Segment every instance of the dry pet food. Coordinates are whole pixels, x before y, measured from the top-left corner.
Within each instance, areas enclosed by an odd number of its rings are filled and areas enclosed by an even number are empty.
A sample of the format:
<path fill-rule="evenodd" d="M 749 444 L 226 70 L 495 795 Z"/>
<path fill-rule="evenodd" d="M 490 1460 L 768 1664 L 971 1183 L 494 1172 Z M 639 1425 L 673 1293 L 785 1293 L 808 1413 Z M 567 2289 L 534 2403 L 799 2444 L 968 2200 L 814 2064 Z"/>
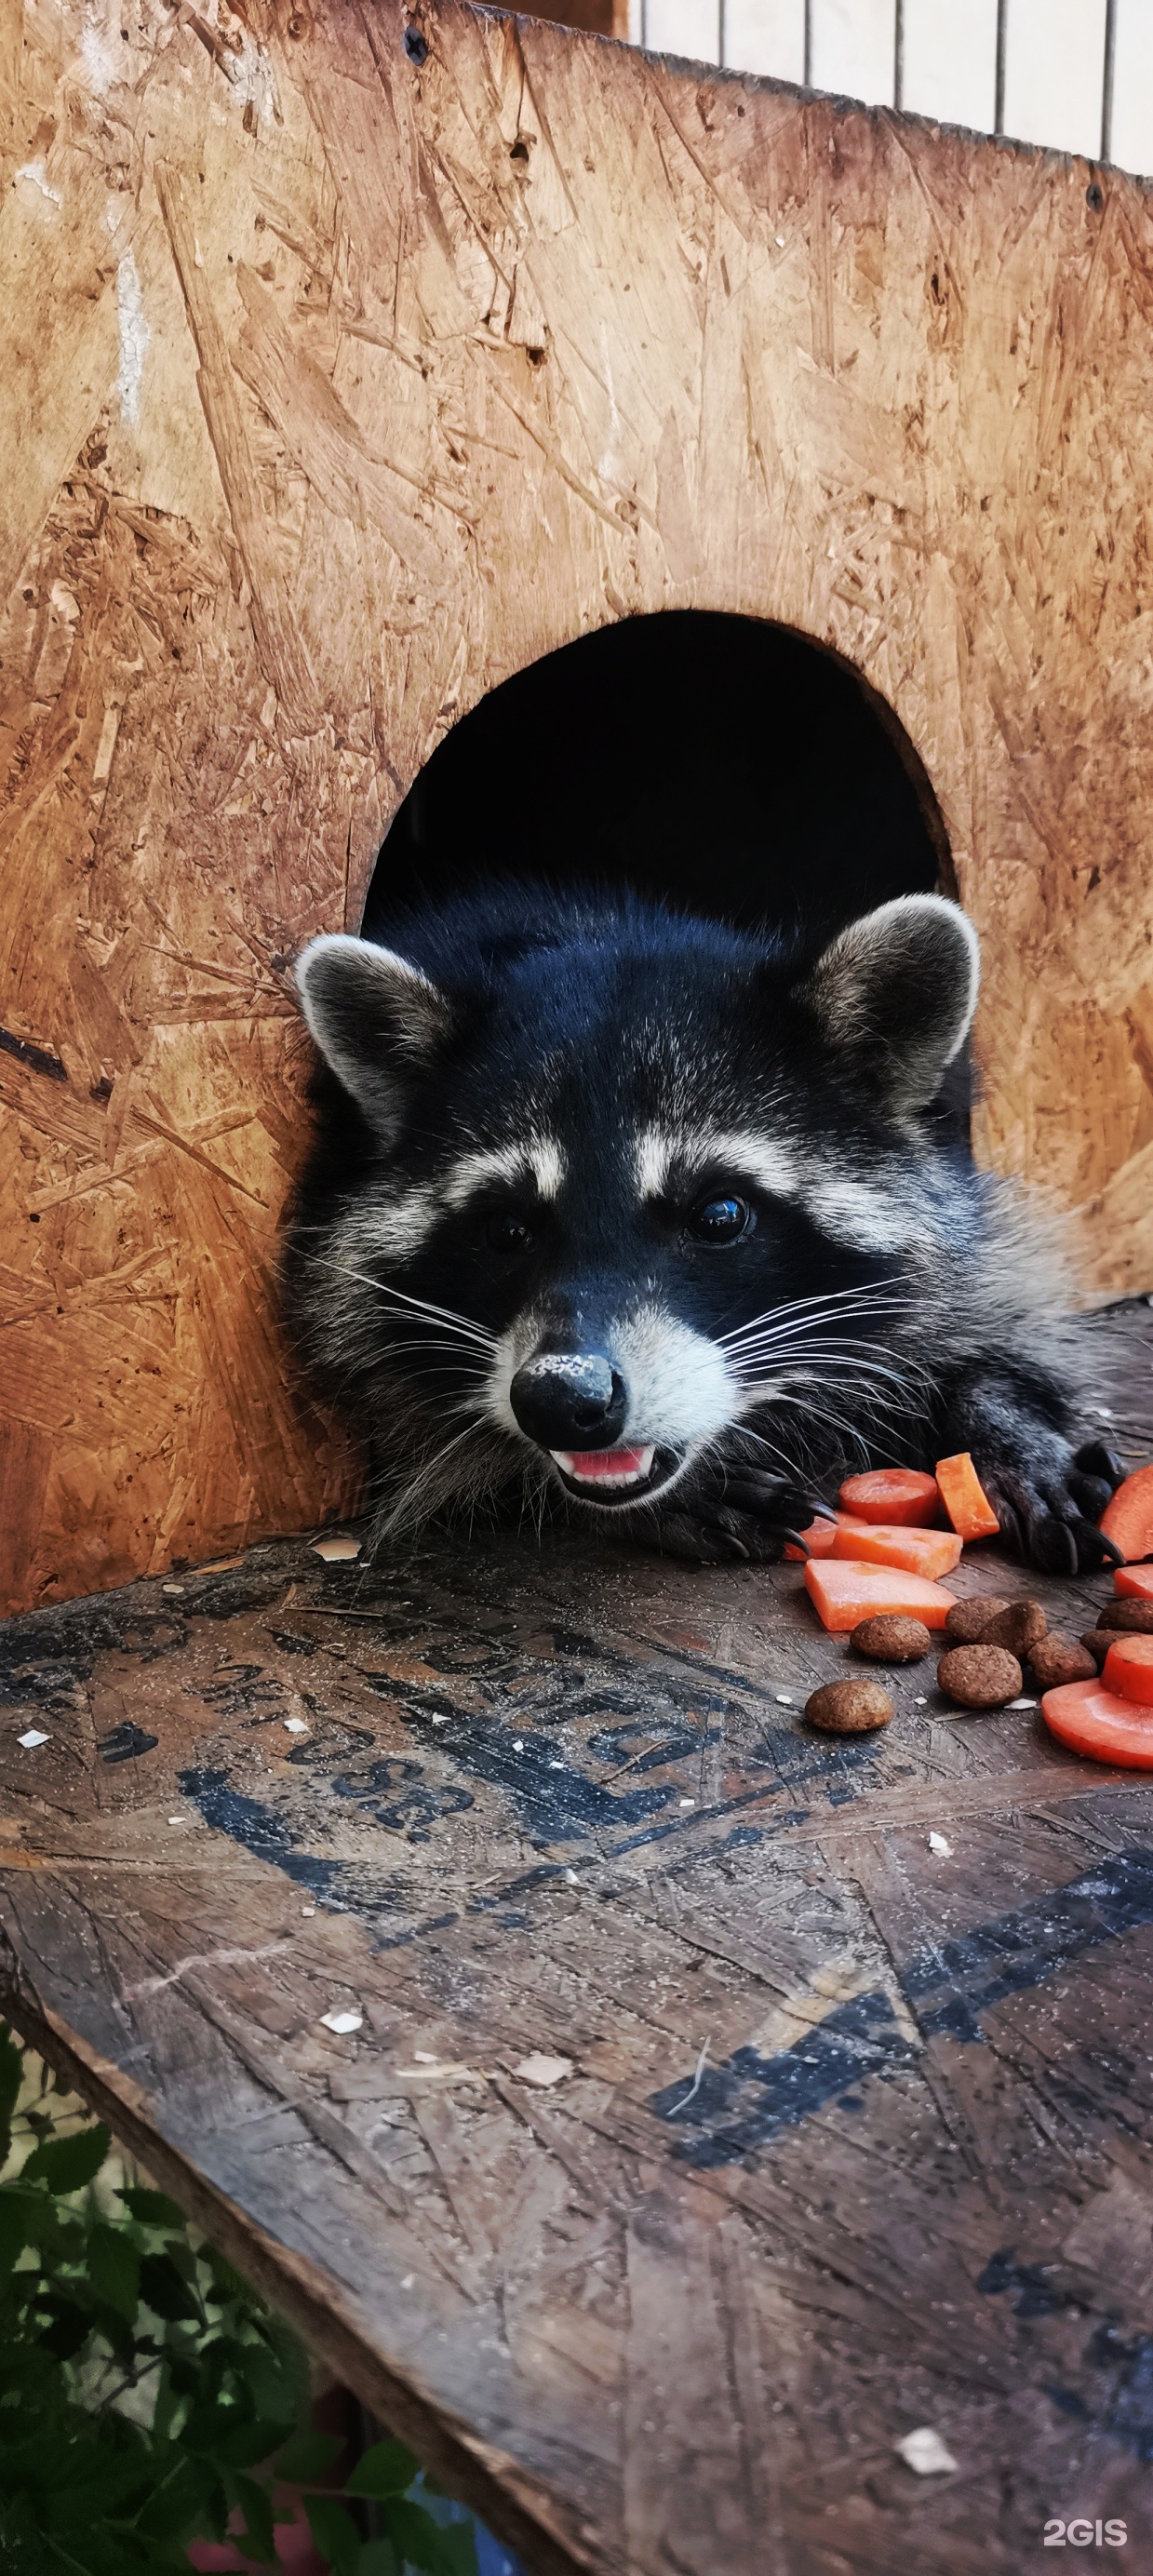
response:
<path fill-rule="evenodd" d="M 938 1687 L 958 1706 L 974 1712 L 1000 1708 L 1022 1692 L 1022 1673 L 1020 1663 L 1007 1649 L 992 1645 L 976 1643 L 951 1648 L 941 1657 L 937 1670 Z"/>
<path fill-rule="evenodd" d="M 931 1642 L 930 1631 L 923 1621 L 913 1617 L 880 1613 L 862 1621 L 851 1631 L 850 1644 L 855 1653 L 872 1660 L 904 1663 L 918 1660 L 928 1653 Z"/>
<path fill-rule="evenodd" d="M 1029 1649 L 1029 1660 L 1037 1682 L 1043 1690 L 1060 1687 L 1081 1679 L 1091 1679 L 1100 1669 L 1095 1652 L 1085 1644 L 1071 1638 L 1048 1632 Z"/>
<path fill-rule="evenodd" d="M 862 1677 L 837 1681 L 820 1687 L 807 1700 L 804 1713 L 808 1722 L 822 1731 L 837 1733 L 855 1733 L 872 1731 L 889 1723 L 893 1714 L 893 1703 L 878 1682 Z"/>

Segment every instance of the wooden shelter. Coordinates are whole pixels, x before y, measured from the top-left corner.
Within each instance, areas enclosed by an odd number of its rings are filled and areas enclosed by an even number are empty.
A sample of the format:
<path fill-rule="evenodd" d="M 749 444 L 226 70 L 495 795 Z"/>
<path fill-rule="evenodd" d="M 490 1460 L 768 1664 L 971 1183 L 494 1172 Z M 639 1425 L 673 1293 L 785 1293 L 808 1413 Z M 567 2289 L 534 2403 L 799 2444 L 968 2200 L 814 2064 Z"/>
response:
<path fill-rule="evenodd" d="M 353 1491 L 350 1461 L 288 1379 L 268 1282 L 278 1212 L 301 1146 L 304 1053 L 287 986 L 292 953 L 317 928 L 355 922 L 389 816 L 444 731 L 499 680 L 598 623 L 679 606 L 771 617 L 838 648 L 896 713 L 934 786 L 961 892 L 986 941 L 981 1151 L 1085 1211 L 1093 1294 L 1153 1285 L 1153 899 L 1142 845 L 1153 777 L 1149 495 L 1153 488 L 1153 223 L 1141 185 L 1088 165 L 697 68 L 483 9 L 316 0 L 28 4 L 0 49 L 0 565 L 5 878 L 1 1047 L 6 1591 L 16 1601 L 61 1597 L 324 1515 Z"/>

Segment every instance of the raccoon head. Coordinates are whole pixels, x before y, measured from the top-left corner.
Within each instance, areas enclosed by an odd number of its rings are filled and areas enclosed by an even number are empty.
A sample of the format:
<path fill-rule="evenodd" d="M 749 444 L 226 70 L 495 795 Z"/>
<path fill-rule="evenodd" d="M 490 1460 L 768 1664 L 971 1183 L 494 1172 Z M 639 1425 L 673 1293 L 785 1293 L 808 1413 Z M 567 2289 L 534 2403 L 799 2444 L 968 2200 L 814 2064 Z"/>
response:
<path fill-rule="evenodd" d="M 535 927 L 502 946 L 416 926 L 402 954 L 347 936 L 313 940 L 296 968 L 303 1010 L 356 1137 L 326 1175 L 323 1144 L 306 1186 L 288 1260 L 289 1312 L 312 1364 L 355 1401 L 400 1498 L 395 1518 L 527 1469 L 603 1514 L 653 1504 L 737 1424 L 789 1469 L 782 1442 L 806 1411 L 867 1401 L 896 1334 L 872 1326 L 900 1309 L 911 1262 L 964 1226 L 965 1166 L 936 1143 L 926 1114 L 966 1036 L 977 992 L 977 941 L 959 909 L 938 896 L 901 897 L 853 924 L 801 975 L 770 942 L 640 905 L 573 908 L 537 891 Z"/>

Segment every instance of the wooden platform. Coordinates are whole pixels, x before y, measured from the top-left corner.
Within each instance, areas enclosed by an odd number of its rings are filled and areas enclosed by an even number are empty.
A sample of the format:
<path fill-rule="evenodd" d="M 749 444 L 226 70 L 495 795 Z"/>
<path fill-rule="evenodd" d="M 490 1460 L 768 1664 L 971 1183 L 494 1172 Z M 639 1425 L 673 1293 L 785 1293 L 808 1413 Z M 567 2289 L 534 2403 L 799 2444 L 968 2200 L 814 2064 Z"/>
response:
<path fill-rule="evenodd" d="M 1147 2567 L 1153 2420 L 1153 2169 L 1145 1994 L 1153 1961 L 1153 1821 L 1146 1781 L 1067 1757 L 1029 1709 L 984 1719 L 948 1713 L 924 1665 L 897 1678 L 898 1718 L 883 1737 L 840 1746 L 805 1730 L 800 1703 L 845 1654 L 811 1619 L 798 1570 L 707 1572 L 510 1533 L 380 1568 L 324 1564 L 303 1540 L 259 1546 L 229 1568 L 152 1581 L 14 1623 L 3 1635 L 5 2007 L 363 2394 L 540 2571 L 636 2571 L 636 2576 L 913 2576 L 1039 2568 L 1047 2517 L 1122 2517 L 1131 2535 L 1124 2568 Z M 1153 1320 L 1142 1308 L 1115 1355 L 1121 1380 L 1146 1408 Z M 922 2424 L 941 2432 L 957 2473 L 917 2479 L 893 2446 Z M 1109 1586 L 1037 1584 L 1007 1573 L 1076 1631 Z M 978 1550 L 956 1588 L 1004 1588 L 1006 1566 Z"/>

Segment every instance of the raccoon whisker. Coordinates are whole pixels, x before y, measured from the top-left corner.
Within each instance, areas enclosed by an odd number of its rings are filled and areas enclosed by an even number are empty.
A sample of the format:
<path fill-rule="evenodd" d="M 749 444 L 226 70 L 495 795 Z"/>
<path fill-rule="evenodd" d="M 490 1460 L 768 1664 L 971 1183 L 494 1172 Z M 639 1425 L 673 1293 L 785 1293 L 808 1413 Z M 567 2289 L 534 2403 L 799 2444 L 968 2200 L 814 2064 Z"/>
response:
<path fill-rule="evenodd" d="M 793 1410 L 809 1417 L 824 1431 L 831 1429 L 839 1433 L 852 1453 L 866 1460 L 876 1456 L 891 1464 L 903 1463 L 897 1450 L 887 1445 L 882 1435 L 886 1422 L 883 1412 L 869 1426 L 867 1417 L 859 1409 L 855 1420 L 848 1420 L 825 1401 L 819 1407 L 782 1391 L 779 1401 L 788 1403 Z M 863 1422 L 870 1431 L 867 1439 Z"/>
<path fill-rule="evenodd" d="M 383 1538 L 392 1536 L 409 1519 L 420 1516 L 421 1500 L 447 1459 L 457 1451 L 464 1442 L 474 1437 L 479 1426 L 479 1416 L 466 1421 L 464 1428 L 421 1464 L 417 1472 L 402 1489 L 391 1506 L 380 1515 L 376 1534 Z"/>
<path fill-rule="evenodd" d="M 371 1289 L 376 1295 L 453 1326 L 462 1334 L 479 1342 L 489 1349 L 496 1349 L 498 1338 L 473 1319 L 428 1300 L 416 1297 L 372 1276 L 352 1268 L 347 1263 L 326 1259 L 322 1255 L 307 1254 L 306 1258 L 316 1266 L 326 1267 L 341 1276 Z"/>
<path fill-rule="evenodd" d="M 775 1464 L 782 1468 L 786 1477 L 793 1482 L 797 1473 L 794 1461 L 782 1450 L 743 1420 L 739 1424 L 740 1437 L 752 1440 L 766 1451 Z M 714 1450 L 724 1459 L 719 1440 L 709 1442 L 705 1455 Z"/>
<path fill-rule="evenodd" d="M 728 1333 L 718 1336 L 719 1345 L 727 1345 L 763 1328 L 805 1330 L 823 1320 L 835 1321 L 840 1314 L 854 1310 L 883 1315 L 912 1311 L 913 1300 L 885 1286 L 854 1288 L 805 1299 L 788 1301 L 769 1309 Z"/>
<path fill-rule="evenodd" d="M 831 1393 L 839 1387 L 845 1395 L 890 1389 L 903 1398 L 923 1400 L 931 1382 L 919 1370 L 904 1370 L 861 1357 L 838 1367 L 823 1367 L 797 1361 L 781 1364 L 766 1355 L 730 1370 L 738 1385 L 763 1384 L 766 1393 L 808 1383 L 821 1391 Z"/>
<path fill-rule="evenodd" d="M 778 1342 L 772 1336 L 758 1337 L 747 1345 L 726 1352 L 725 1357 L 730 1366 L 752 1358 L 764 1357 L 779 1365 L 808 1365 L 829 1360 L 846 1362 L 873 1361 L 886 1366 L 896 1365 L 906 1373 L 926 1374 L 924 1362 L 890 1344 L 849 1338 L 799 1344 L 786 1340 Z"/>

